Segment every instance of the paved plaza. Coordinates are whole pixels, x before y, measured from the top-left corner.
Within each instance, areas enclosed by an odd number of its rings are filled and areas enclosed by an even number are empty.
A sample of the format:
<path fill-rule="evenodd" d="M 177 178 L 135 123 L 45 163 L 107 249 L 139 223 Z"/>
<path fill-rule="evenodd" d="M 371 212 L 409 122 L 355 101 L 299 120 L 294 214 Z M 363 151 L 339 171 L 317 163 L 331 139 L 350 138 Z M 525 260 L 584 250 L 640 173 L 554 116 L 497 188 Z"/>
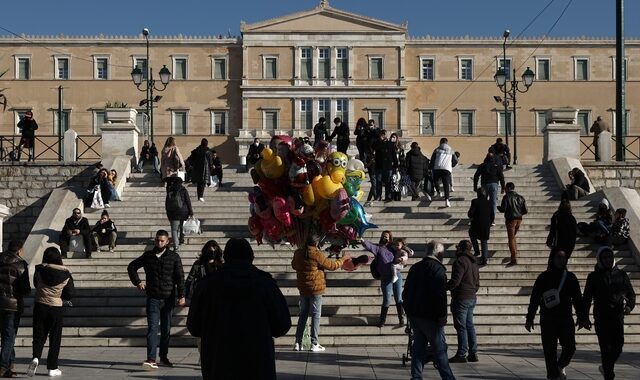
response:
<path fill-rule="evenodd" d="M 402 355 L 405 351 L 404 347 L 330 347 L 323 353 L 294 352 L 288 349 L 278 348 L 277 353 L 278 379 L 288 380 L 299 379 L 310 380 L 333 379 L 409 379 L 409 364 L 402 366 Z M 174 368 L 162 368 L 154 372 L 145 372 L 140 367 L 145 355 L 145 348 L 66 348 L 62 347 L 60 365 L 64 379 L 170 379 L 183 380 L 200 378 L 196 349 L 182 348 L 171 348 L 169 357 L 175 364 Z M 545 379 L 544 361 L 540 347 L 526 346 L 522 347 L 485 347 L 479 352 L 480 362 L 471 364 L 453 364 L 452 368 L 458 380 L 469 379 Z M 599 355 L 596 346 L 580 346 L 567 372 L 568 379 L 602 379 L 598 371 Z M 640 346 L 627 345 L 616 367 L 617 379 L 636 380 L 640 377 Z M 16 353 L 19 358 L 17 368 L 21 378 L 26 378 L 25 372 L 29 361 L 30 348 L 19 348 Z M 425 368 L 424 379 L 440 379 L 436 371 L 431 365 Z M 43 378 L 47 375 L 43 359 L 36 378 Z M 251 365 L 251 359 L 247 357 L 247 365 Z"/>

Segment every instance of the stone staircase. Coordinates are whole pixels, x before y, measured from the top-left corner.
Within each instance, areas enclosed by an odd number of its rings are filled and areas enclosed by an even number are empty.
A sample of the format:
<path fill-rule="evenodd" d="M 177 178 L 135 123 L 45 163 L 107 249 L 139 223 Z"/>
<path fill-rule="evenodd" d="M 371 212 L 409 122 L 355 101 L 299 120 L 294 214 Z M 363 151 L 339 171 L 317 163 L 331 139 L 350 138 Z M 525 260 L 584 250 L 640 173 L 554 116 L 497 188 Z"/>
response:
<path fill-rule="evenodd" d="M 119 230 L 118 246 L 115 253 L 94 253 L 92 260 L 81 258 L 66 259 L 66 264 L 73 271 L 78 295 L 66 315 L 63 344 L 70 346 L 144 346 L 146 330 L 144 294 L 133 287 L 128 280 L 126 265 L 152 244 L 152 238 L 158 228 L 170 229 L 164 210 L 165 191 L 156 174 L 134 174 L 127 183 L 122 202 L 113 202 L 109 211 Z M 506 268 L 502 262 L 508 255 L 506 231 L 500 217 L 489 242 L 490 263 L 481 269 L 481 285 L 475 319 L 480 344 L 540 344 L 539 333 L 526 333 L 524 322 L 530 291 L 536 276 L 547 267 L 548 250 L 545 245 L 548 223 L 559 202 L 559 191 L 551 173 L 542 166 L 519 166 L 505 173 L 506 179 L 515 183 L 517 191 L 527 199 L 529 212 L 519 233 L 519 266 Z M 401 201 L 384 204 L 378 201 L 366 209 L 380 229 L 367 231 L 364 237 L 376 242 L 382 229 L 392 230 L 395 236 L 407 238 L 409 244 L 416 252 L 415 262 L 423 256 L 427 239 L 440 239 L 446 246 L 446 262 L 449 272 L 457 241 L 468 238 L 468 220 L 466 215 L 470 201 L 476 196 L 472 191 L 472 178 L 475 168 L 464 166 L 454 169 L 456 191 L 452 194 L 452 208 L 444 208 L 443 201 Z M 379 281 L 372 279 L 366 267 L 354 272 L 327 272 L 328 289 L 324 298 L 320 337 L 323 345 L 403 345 L 408 341 L 403 328 L 389 325 L 381 329 L 376 327 L 381 299 Z M 203 222 L 203 234 L 187 238 L 187 243 L 180 250 L 186 274 L 206 240 L 215 239 L 222 245 L 231 237 L 251 237 L 246 226 L 249 215 L 247 193 L 253 186 L 249 175 L 229 166 L 225 171 L 225 188 L 205 191 L 206 203 L 193 202 L 195 215 Z M 290 266 L 293 250 L 289 245 L 259 246 L 251 239 L 256 257 L 254 262 L 258 267 L 271 273 L 277 280 L 289 303 L 294 326 L 297 321 L 297 292 L 294 272 Z M 584 287 L 587 275 L 594 267 L 596 246 L 587 239 L 579 238 L 569 266 Z M 186 328 L 187 308 L 175 308 L 172 345 L 195 345 Z M 636 290 L 640 289 L 640 270 L 628 250 L 616 251 L 619 266 L 629 273 Z M 577 221 L 590 221 L 598 204 L 592 201 L 575 201 L 572 205 Z M 640 314 L 634 312 L 626 321 L 626 343 L 640 343 Z M 19 331 L 18 344 L 31 345 L 31 328 L 23 328 Z M 596 343 L 595 333 L 578 332 L 578 341 L 582 343 Z M 293 343 L 294 327 L 287 336 L 277 340 L 276 344 L 288 346 Z M 455 332 L 450 317 L 446 332 L 450 344 L 455 344 Z M 87 215 L 92 225 L 99 217 L 99 210 Z M 388 323 L 396 324 L 395 308 L 391 307 Z M 30 325 L 31 306 L 27 308 L 23 324 Z M 195 186 L 189 185 L 189 191 L 195 201 Z"/>

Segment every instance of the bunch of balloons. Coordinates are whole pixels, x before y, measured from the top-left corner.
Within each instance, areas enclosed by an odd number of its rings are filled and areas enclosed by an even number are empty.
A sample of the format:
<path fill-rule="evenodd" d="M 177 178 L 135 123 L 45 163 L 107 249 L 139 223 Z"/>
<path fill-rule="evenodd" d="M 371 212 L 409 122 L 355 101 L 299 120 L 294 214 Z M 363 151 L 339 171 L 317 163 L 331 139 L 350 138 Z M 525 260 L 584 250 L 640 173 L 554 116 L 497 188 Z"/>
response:
<path fill-rule="evenodd" d="M 360 202 L 363 195 L 360 185 L 365 178 L 364 165 L 359 159 L 351 158 L 340 152 L 331 152 L 330 144 L 323 142 L 314 148 L 309 143 L 307 139 L 293 138 L 287 135 L 277 135 L 272 138 L 269 144 L 261 153 L 262 158 L 250 172 L 255 185 L 249 196 L 251 216 L 248 221 L 248 228 L 259 244 L 266 242 L 272 245 L 278 243 L 287 242 L 295 246 L 303 246 L 309 229 L 315 227 L 323 236 L 323 242 L 330 244 L 330 250 L 337 252 L 354 240 L 361 237 L 366 230 L 377 226 L 370 223 Z"/>

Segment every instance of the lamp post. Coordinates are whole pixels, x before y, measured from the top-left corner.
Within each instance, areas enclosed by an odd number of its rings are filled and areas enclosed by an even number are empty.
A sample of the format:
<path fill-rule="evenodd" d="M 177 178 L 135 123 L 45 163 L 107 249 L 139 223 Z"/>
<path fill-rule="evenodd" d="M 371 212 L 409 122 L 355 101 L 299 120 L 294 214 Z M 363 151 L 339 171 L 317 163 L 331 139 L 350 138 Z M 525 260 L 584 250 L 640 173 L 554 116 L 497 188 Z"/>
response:
<path fill-rule="evenodd" d="M 524 90 L 520 89 L 519 86 L 520 82 L 516 80 L 516 70 L 513 69 L 509 88 L 507 81 L 507 72 L 504 67 L 500 67 L 494 76 L 497 86 L 503 91 L 504 97 L 503 102 L 505 110 L 505 129 L 508 145 L 508 124 L 507 126 L 508 106 L 510 100 L 512 102 L 513 110 L 513 134 L 514 146 L 513 144 L 514 155 L 513 164 L 517 164 L 517 119 L 516 115 L 517 109 L 517 92 L 523 93 L 527 92 L 533 83 L 535 76 L 535 74 L 528 66 L 522 76 L 522 83 L 526 86 Z M 505 31 L 505 45 L 508 35 L 508 31 Z M 503 66 L 506 61 L 506 55 L 503 61 Z"/>
<path fill-rule="evenodd" d="M 160 80 L 163 87 L 158 89 L 155 85 L 155 81 L 153 78 L 153 72 L 150 64 L 149 53 L 149 30 L 145 27 L 142 32 L 146 40 L 146 67 L 147 71 L 146 80 L 145 79 L 142 70 L 136 65 L 131 74 L 132 79 L 138 90 L 142 91 L 146 91 L 146 102 L 147 114 L 149 121 L 149 128 L 151 142 L 154 143 L 154 130 L 153 103 L 156 101 L 153 94 L 154 91 L 164 91 L 169 83 L 171 74 L 165 64 L 159 72 Z M 146 85 L 141 85 L 145 81 Z"/>

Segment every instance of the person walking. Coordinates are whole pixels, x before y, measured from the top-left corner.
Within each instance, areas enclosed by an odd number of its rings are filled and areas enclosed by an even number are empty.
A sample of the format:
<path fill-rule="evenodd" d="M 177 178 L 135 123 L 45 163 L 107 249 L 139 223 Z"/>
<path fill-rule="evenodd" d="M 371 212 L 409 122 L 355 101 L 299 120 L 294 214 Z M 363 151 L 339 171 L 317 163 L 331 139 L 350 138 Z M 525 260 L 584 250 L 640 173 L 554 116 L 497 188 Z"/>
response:
<path fill-rule="evenodd" d="M 72 216 L 66 219 L 62 230 L 59 236 L 59 244 L 62 256 L 66 258 L 70 243 L 71 238 L 75 236 L 81 236 L 84 245 L 86 257 L 90 259 L 91 255 L 90 234 L 91 230 L 87 218 L 82 216 L 82 211 L 78 208 L 74 208 L 72 212 Z"/>
<path fill-rule="evenodd" d="M 219 187 L 223 187 L 223 170 L 221 160 L 219 156 L 217 155 L 217 151 L 212 149 L 211 152 L 211 158 L 212 166 L 211 175 L 213 176 L 217 176 L 218 178 L 218 185 Z"/>
<path fill-rule="evenodd" d="M 309 314 L 311 317 L 311 326 L 310 333 L 311 343 L 310 352 L 321 352 L 326 350 L 319 342 L 318 338 L 319 334 L 322 305 L 322 296 L 326 289 L 325 270 L 334 271 L 340 268 L 345 260 L 350 256 L 346 255 L 335 260 L 328 259 L 318 248 L 320 237 L 319 233 L 312 227 L 307 236 L 306 246 L 298 249 L 294 252 L 294 256 L 291 263 L 292 267 L 296 272 L 297 286 L 300 294 L 299 301 L 299 314 L 295 337 L 294 351 L 299 351 L 303 350 L 302 343 L 303 336 Z"/>
<path fill-rule="evenodd" d="M 61 344 L 64 314 L 64 306 L 70 305 L 74 292 L 74 282 L 70 271 L 64 266 L 60 252 L 56 247 L 48 247 L 43 254 L 42 264 L 36 266 L 34 276 L 34 285 L 36 289 L 33 311 L 33 357 L 26 374 L 31 377 L 36 373 L 46 340 L 49 339 L 49 346 L 47 358 L 48 377 L 57 377 L 63 375 L 58 365 L 58 360 Z"/>
<path fill-rule="evenodd" d="M 411 182 L 411 186 L 409 188 L 412 195 L 412 201 L 418 200 L 422 182 L 423 182 L 425 173 L 428 169 L 429 165 L 429 160 L 422 153 L 418 142 L 411 142 L 410 150 L 406 155 L 405 161 L 406 163 L 406 172 Z M 430 196 L 423 188 L 423 191 L 428 201 L 432 201 Z"/>
<path fill-rule="evenodd" d="M 508 145 L 504 143 L 502 138 L 497 138 L 495 144 L 491 145 L 489 149 L 491 149 L 494 153 L 500 160 L 507 170 L 511 168 L 510 164 L 511 158 L 510 150 Z"/>
<path fill-rule="evenodd" d="M 197 185 L 197 197 L 200 202 L 204 202 L 204 188 L 210 184 L 213 169 L 212 156 L 211 152 L 208 146 L 208 139 L 203 138 L 199 146 L 191 152 L 189 160 L 191 164 L 191 181 Z"/>
<path fill-rule="evenodd" d="M 476 294 L 480 286 L 480 278 L 479 271 L 475 258 L 472 254 L 472 243 L 468 240 L 461 240 L 456 246 L 456 259 L 453 265 L 451 279 L 447 282 L 447 287 L 451 294 L 451 310 L 457 335 L 458 348 L 455 356 L 449 359 L 449 363 L 454 363 L 479 362 L 477 354 L 478 348 L 475 327 L 473 321 L 473 315 L 477 300 Z"/>
<path fill-rule="evenodd" d="M 582 296 L 578 280 L 574 273 L 567 270 L 567 259 L 565 253 L 559 249 L 552 249 L 549 256 L 547 269 L 538 276 L 534 284 L 530 298 L 525 326 L 526 330 L 530 333 L 534 328 L 534 320 L 536 312 L 540 307 L 540 320 L 541 338 L 546 365 L 547 379 L 558 380 L 566 380 L 566 373 L 565 369 L 569 364 L 576 350 L 575 333 L 575 323 L 571 308 L 572 304 L 578 317 L 578 326 L 584 327 L 586 320 L 582 305 Z M 558 359 L 557 350 L 558 341 L 562 349 L 560 357 Z"/>
<path fill-rule="evenodd" d="M 395 201 L 401 201 L 401 191 L 403 183 L 403 178 L 406 178 L 406 155 L 398 136 L 396 133 L 391 133 L 389 140 L 393 145 L 396 165 L 393 169 L 392 180 L 392 199 Z"/>
<path fill-rule="evenodd" d="M 174 251 L 178 251 L 180 244 L 184 244 L 184 238 L 183 227 L 184 221 L 193 216 L 193 210 L 188 191 L 182 184 L 182 180 L 177 177 L 170 179 L 167 184 L 167 192 L 165 202 L 165 211 L 171 227 L 171 235 Z"/>
<path fill-rule="evenodd" d="M 629 315 L 635 306 L 636 296 L 627 273 L 615 265 L 614 252 L 610 247 L 603 246 L 598 249 L 596 258 L 597 262 L 594 271 L 588 275 L 584 292 L 584 312 L 587 319 L 586 327 L 590 328 L 589 312 L 593 301 L 593 313 L 596 332 L 600 349 L 601 361 L 600 371 L 603 375 L 605 380 L 611 380 L 615 378 L 614 367 L 617 360 L 622 352 L 624 343 L 624 316 Z"/>
<path fill-rule="evenodd" d="M 356 136 L 356 145 L 358 152 L 358 158 L 363 162 L 367 162 L 368 146 L 369 133 L 370 131 L 369 126 L 365 118 L 359 118 L 356 123 L 354 131 L 354 135 Z"/>
<path fill-rule="evenodd" d="M 447 322 L 447 283 L 446 268 L 442 262 L 444 250 L 444 246 L 440 243 L 432 240 L 427 243 L 426 250 L 426 255 L 420 262 L 413 264 L 409 271 L 402 295 L 404 300 L 404 308 L 414 335 L 414 339 L 411 349 L 411 380 L 422 380 L 422 375 L 428 344 L 432 347 L 434 364 L 443 380 L 456 380 L 450 367 L 447 355 L 447 346 L 444 328 Z"/>
<path fill-rule="evenodd" d="M 380 285 L 383 297 L 378 325 L 381 328 L 385 326 L 388 310 L 390 306 L 392 294 L 395 301 L 400 326 L 404 325 L 404 314 L 402 293 L 403 281 L 402 275 L 399 268 L 395 266 L 395 256 L 391 248 L 391 244 L 393 239 L 391 231 L 383 231 L 380 237 L 379 243 L 375 244 L 365 240 L 360 240 L 364 249 L 372 253 L 375 261 L 370 265 L 375 265 L 380 276 Z"/>
<path fill-rule="evenodd" d="M 398 166 L 397 157 L 395 154 L 395 147 L 393 143 L 387 140 L 386 131 L 382 130 L 380 133 L 380 140 L 376 142 L 373 148 L 374 150 L 374 156 L 376 180 L 376 196 L 378 201 L 382 200 L 382 189 L 384 184 L 385 202 L 390 202 L 392 199 L 391 177 L 392 177 L 393 168 Z"/>
<path fill-rule="evenodd" d="M 146 163 L 151 162 L 153 166 L 154 173 L 160 173 L 159 169 L 160 163 L 158 156 L 158 151 L 155 145 L 155 143 L 151 145 L 149 140 L 145 140 L 141 149 L 140 155 L 136 169 L 136 172 L 141 173 L 143 172 L 143 168 Z"/>
<path fill-rule="evenodd" d="M 569 260 L 576 244 L 577 228 L 577 223 L 575 218 L 572 213 L 570 201 L 566 199 L 561 201 L 557 211 L 553 215 L 551 219 L 549 233 L 545 244 L 550 248 L 556 248 L 565 251 L 566 259 Z"/>
<path fill-rule="evenodd" d="M 16 160 L 20 161 L 22 150 L 24 148 L 28 149 L 28 161 L 35 161 L 35 132 L 38 128 L 38 125 L 34 119 L 32 111 L 26 111 L 24 115 L 18 123 L 17 126 L 21 134 L 21 138 L 17 150 Z"/>
<path fill-rule="evenodd" d="M 109 252 L 113 253 L 116 245 L 117 235 L 117 228 L 112 220 L 111 220 L 107 210 L 103 210 L 100 220 L 96 222 L 96 223 L 91 233 L 92 243 L 98 253 L 101 253 L 100 244 L 108 244 Z"/>
<path fill-rule="evenodd" d="M 473 188 L 475 193 L 478 187 L 478 180 L 480 179 L 481 186 L 485 189 L 491 203 L 492 212 L 497 214 L 497 207 L 498 185 L 500 185 L 500 190 L 503 195 L 505 191 L 505 181 L 503 173 L 502 166 L 496 163 L 496 161 L 492 155 L 488 153 L 482 164 L 479 165 L 473 177 Z"/>
<path fill-rule="evenodd" d="M 161 178 L 166 182 L 168 177 L 177 177 L 179 171 L 184 171 L 186 167 L 184 160 L 176 144 L 174 136 L 169 136 L 166 141 L 161 153 Z"/>
<path fill-rule="evenodd" d="M 142 365 L 143 370 L 154 370 L 159 368 L 156 360 L 157 350 L 158 324 L 160 324 L 160 366 L 173 367 L 173 363 L 168 359 L 168 353 L 170 338 L 172 313 L 175 305 L 185 306 L 184 275 L 181 259 L 179 255 L 169 248 L 169 233 L 164 230 L 157 230 L 155 238 L 155 244 L 153 248 L 132 261 L 127 268 L 128 275 L 133 285 L 146 293 L 146 312 L 148 329 L 146 338 L 147 344 L 147 358 Z M 140 268 L 144 268 L 146 282 L 141 281 L 137 272 Z"/>
<path fill-rule="evenodd" d="M 346 154 L 350 143 L 350 134 L 349 129 L 346 123 L 342 121 L 340 117 L 336 117 L 333 121 L 335 125 L 334 129 L 328 140 L 330 141 L 337 136 L 337 141 L 336 143 L 337 147 L 337 151 Z"/>
<path fill-rule="evenodd" d="M 605 131 L 610 132 L 610 128 L 608 124 L 600 117 L 602 116 L 597 116 L 596 120 L 590 128 L 590 132 L 594 134 L 593 143 L 594 149 L 595 161 L 600 161 L 599 150 L 599 135 Z"/>
<path fill-rule="evenodd" d="M 21 318 L 24 312 L 24 297 L 29 295 L 31 291 L 29 276 L 28 264 L 22 257 L 24 253 L 23 242 L 19 240 L 11 240 L 8 245 L 8 249 L 0 255 L 0 321 L 1 329 L 0 342 L 1 346 L 0 353 L 0 377 L 16 377 L 15 366 L 15 341 Z"/>
<path fill-rule="evenodd" d="M 485 188 L 481 187 L 476 190 L 477 198 L 472 200 L 467 214 L 470 221 L 469 235 L 472 244 L 475 256 L 479 256 L 478 265 L 486 265 L 488 262 L 488 241 L 490 238 L 490 230 L 492 225 L 494 225 L 494 219 L 495 215 L 492 209 L 491 203 L 487 199 L 487 194 Z M 480 240 L 481 250 L 479 249 L 478 240 Z"/>
<path fill-rule="evenodd" d="M 517 244 L 516 235 L 522 223 L 522 217 L 528 213 L 525 198 L 515 192 L 515 187 L 514 183 L 510 182 L 505 185 L 506 190 L 506 194 L 503 196 L 501 204 L 498 208 L 499 211 L 504 214 L 508 238 L 508 242 L 510 253 L 510 260 L 507 265 L 512 266 L 517 264 Z"/>
<path fill-rule="evenodd" d="M 437 193 L 441 196 L 438 183 L 440 179 L 444 188 L 444 193 L 445 207 L 451 207 L 449 197 L 451 186 L 451 177 L 452 169 L 457 163 L 457 158 L 452 148 L 448 144 L 448 138 L 441 138 L 439 147 L 434 150 L 430 162 L 431 168 L 433 172 L 434 185 Z"/>
<path fill-rule="evenodd" d="M 291 318 L 287 302 L 276 282 L 269 273 L 260 270 L 253 265 L 254 253 L 248 241 L 244 239 L 230 238 L 223 249 L 224 266 L 202 280 L 193 295 L 187 319 L 187 328 L 192 335 L 202 339 L 202 347 L 200 355 L 202 376 L 204 380 L 228 380 L 243 379 L 276 380 L 276 367 L 274 343 L 273 338 L 284 336 L 291 328 Z"/>
<path fill-rule="evenodd" d="M 329 135 L 328 130 L 326 124 L 326 120 L 324 117 L 320 117 L 317 124 L 315 125 L 313 129 L 314 139 L 314 148 L 318 146 L 318 144 L 322 141 L 328 141 L 329 139 Z"/>

